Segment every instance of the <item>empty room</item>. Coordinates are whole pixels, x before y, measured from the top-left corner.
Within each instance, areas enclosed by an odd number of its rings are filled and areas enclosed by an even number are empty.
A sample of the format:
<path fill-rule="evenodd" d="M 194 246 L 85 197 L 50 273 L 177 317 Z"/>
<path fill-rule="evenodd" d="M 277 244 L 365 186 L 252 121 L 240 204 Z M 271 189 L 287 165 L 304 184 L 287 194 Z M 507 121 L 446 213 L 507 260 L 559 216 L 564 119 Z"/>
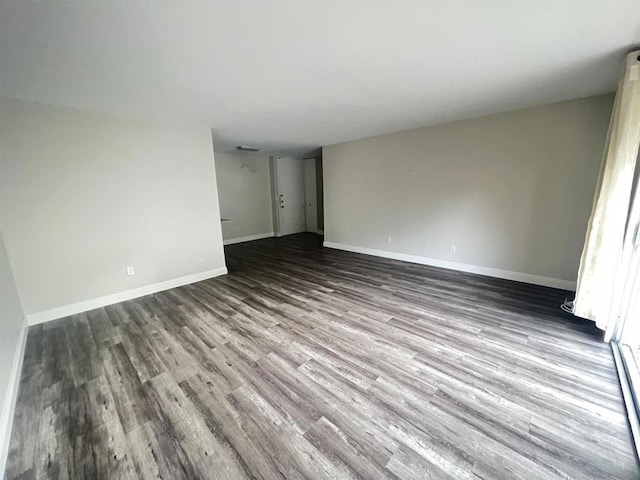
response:
<path fill-rule="evenodd" d="M 154 479 L 631 480 L 640 478 L 640 11 L 637 0 L 474 1 L 236 0 L 6 0 L 0 3 L 0 474 L 4 480 L 65 479 Z"/>

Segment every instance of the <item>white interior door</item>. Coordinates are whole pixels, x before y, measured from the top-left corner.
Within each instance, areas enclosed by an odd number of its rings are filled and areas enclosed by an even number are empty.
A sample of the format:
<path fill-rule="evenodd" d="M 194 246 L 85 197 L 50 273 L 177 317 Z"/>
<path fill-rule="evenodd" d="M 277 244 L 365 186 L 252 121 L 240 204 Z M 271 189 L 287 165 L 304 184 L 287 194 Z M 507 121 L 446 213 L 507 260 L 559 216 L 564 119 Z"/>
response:
<path fill-rule="evenodd" d="M 278 213 L 278 235 L 286 235 L 305 231 L 304 191 L 303 168 L 302 160 L 288 157 L 276 157 L 277 193 L 276 206 Z"/>
<path fill-rule="evenodd" d="M 316 158 L 303 159 L 304 187 L 305 215 L 305 227 L 306 231 L 316 233 L 317 231 L 317 203 L 316 180 Z"/>

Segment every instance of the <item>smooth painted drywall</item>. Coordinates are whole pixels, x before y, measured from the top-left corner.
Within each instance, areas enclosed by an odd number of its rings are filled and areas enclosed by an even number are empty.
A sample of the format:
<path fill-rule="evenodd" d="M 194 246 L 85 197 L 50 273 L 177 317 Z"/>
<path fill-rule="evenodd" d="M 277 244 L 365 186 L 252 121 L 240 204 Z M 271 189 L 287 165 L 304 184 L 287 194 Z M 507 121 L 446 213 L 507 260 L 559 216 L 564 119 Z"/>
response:
<path fill-rule="evenodd" d="M 4 241 L 0 232 L 0 412 L 5 400 L 11 368 L 18 342 L 20 330 L 24 319 L 24 315 L 17 290 L 15 284 L 12 271 L 6 251 Z"/>
<path fill-rule="evenodd" d="M 273 224 L 269 161 L 267 156 L 248 154 L 236 154 L 216 153 L 215 158 L 218 193 L 220 205 L 220 213 L 222 218 L 230 219 L 231 223 L 222 223 L 222 232 L 224 240 L 231 240 L 242 237 L 249 237 L 262 234 L 270 234 L 274 231 Z"/>
<path fill-rule="evenodd" d="M 205 128 L 181 127 L 123 117 L 55 107 L 3 98 L 0 102 L 0 220 L 17 287 L 25 313 L 30 314 L 224 267 L 224 263 L 211 131 Z M 135 275 L 127 276 L 126 266 L 134 266 Z"/>
<path fill-rule="evenodd" d="M 15 388 L 18 376 L 16 361 L 21 353 L 20 331 L 23 324 L 24 318 L 20 300 L 15 284 L 12 271 L 1 232 L 0 233 L 0 476 L 3 475 L 8 449 L 8 443 L 9 437 L 8 433 L 11 422 L 12 402 L 16 393 Z"/>
<path fill-rule="evenodd" d="M 613 100 L 611 94 L 443 125 L 408 131 L 329 146 L 323 149 L 325 239 L 330 242 L 565 280 L 575 281 Z M 451 245 L 456 245 L 456 254 L 450 252 Z"/>
<path fill-rule="evenodd" d="M 324 230 L 324 210 L 323 187 L 323 172 L 322 157 L 316 157 L 316 184 L 317 206 L 317 230 L 321 232 Z"/>
<path fill-rule="evenodd" d="M 128 0 L 6 0 L 0 1 L 1 95 L 109 112 L 173 119 L 200 119 L 215 127 L 215 140 L 218 150 L 232 152 L 239 141 L 287 156 L 311 156 L 317 147 L 370 136 L 591 95 L 615 89 L 625 52 L 640 42 L 639 1 L 635 0 Z"/>
<path fill-rule="evenodd" d="M 0 232 L 0 399 L 4 398 L 6 386 L 5 380 L 8 374 L 22 323 L 24 319 L 24 315 L 17 290 L 15 284 L 12 271 L 7 254 L 2 234 Z"/>

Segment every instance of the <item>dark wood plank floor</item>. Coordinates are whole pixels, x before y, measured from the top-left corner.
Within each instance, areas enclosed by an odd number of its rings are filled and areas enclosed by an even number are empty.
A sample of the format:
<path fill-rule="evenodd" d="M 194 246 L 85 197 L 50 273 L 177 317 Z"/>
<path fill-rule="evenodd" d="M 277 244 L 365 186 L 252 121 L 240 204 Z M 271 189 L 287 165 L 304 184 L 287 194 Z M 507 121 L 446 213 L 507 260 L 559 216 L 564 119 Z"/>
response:
<path fill-rule="evenodd" d="M 7 470 L 8 479 L 56 478 L 271 479 L 331 478 L 404 479 L 636 479 L 639 475 L 610 350 L 593 327 L 558 311 L 565 292 L 490 278 L 324 249 L 316 235 L 299 235 L 226 247 L 229 275 L 30 328 Z"/>

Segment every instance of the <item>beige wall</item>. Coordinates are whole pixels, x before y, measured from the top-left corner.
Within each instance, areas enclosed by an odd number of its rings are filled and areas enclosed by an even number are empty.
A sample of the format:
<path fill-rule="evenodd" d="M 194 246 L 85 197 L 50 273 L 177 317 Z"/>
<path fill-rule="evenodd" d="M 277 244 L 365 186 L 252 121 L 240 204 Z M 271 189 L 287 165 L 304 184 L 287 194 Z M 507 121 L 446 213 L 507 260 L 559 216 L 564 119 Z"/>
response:
<path fill-rule="evenodd" d="M 322 156 L 316 158 L 316 184 L 317 206 L 318 204 L 317 213 L 317 230 L 322 231 L 324 230 L 324 207 L 323 184 L 323 173 Z"/>
<path fill-rule="evenodd" d="M 0 475 L 4 470 L 9 441 L 8 430 L 10 424 L 12 395 L 16 392 L 11 384 L 15 384 L 18 373 L 17 367 L 14 363 L 16 352 L 19 346 L 20 330 L 23 323 L 24 316 L 12 273 L 1 232 L 0 233 Z"/>
<path fill-rule="evenodd" d="M 243 237 L 273 233 L 272 206 L 269 165 L 269 157 L 252 154 L 234 154 L 216 153 L 215 158 L 217 181 L 221 217 L 231 219 L 232 223 L 223 223 L 222 228 L 224 240 L 231 240 Z"/>
<path fill-rule="evenodd" d="M 612 104 L 613 96 L 605 95 L 438 126 L 408 131 L 325 147 L 323 151 L 325 218 L 325 240 L 332 243 L 463 264 L 564 280 L 575 281 Z M 456 245 L 456 253 L 451 253 L 450 246 Z"/>
<path fill-rule="evenodd" d="M 219 214 L 211 132 L 204 128 L 183 128 L 122 117 L 54 107 L 12 100 L 0 100 L 0 222 L 24 309 L 27 315 L 46 310 L 218 269 L 225 267 Z M 135 276 L 126 275 L 126 266 L 135 266 Z"/>
<path fill-rule="evenodd" d="M 15 284 L 12 271 L 6 251 L 3 238 L 0 232 L 0 400 L 4 397 L 4 381 L 8 373 L 7 362 L 12 360 L 19 333 L 24 317 L 20 300 Z"/>

